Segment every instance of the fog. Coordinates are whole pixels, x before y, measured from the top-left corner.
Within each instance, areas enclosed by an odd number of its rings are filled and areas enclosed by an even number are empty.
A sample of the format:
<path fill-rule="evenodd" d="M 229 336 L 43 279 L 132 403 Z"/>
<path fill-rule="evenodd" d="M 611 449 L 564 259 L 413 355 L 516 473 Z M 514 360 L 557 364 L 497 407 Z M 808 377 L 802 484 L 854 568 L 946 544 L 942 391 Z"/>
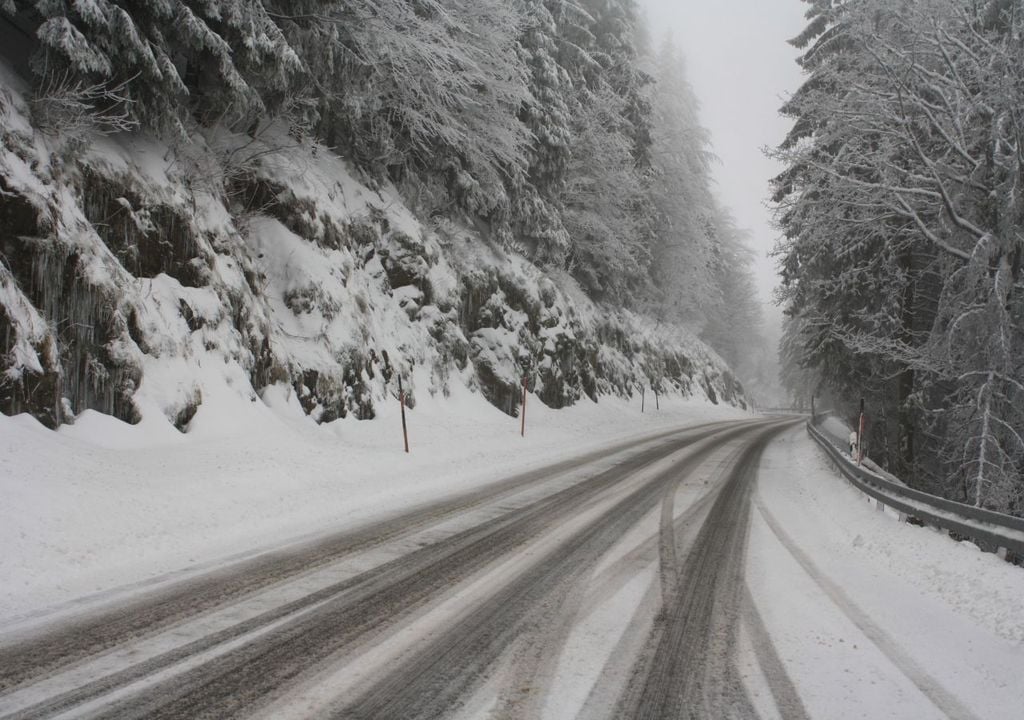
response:
<path fill-rule="evenodd" d="M 756 272 L 762 300 L 767 304 L 777 280 L 774 262 L 767 257 L 777 237 L 767 205 L 768 182 L 781 168 L 763 154 L 763 148 L 777 146 L 788 130 L 789 122 L 777 114 L 786 96 L 798 87 L 802 74 L 795 62 L 798 52 L 786 42 L 803 28 L 805 4 L 799 0 L 734 0 L 728 4 L 704 0 L 639 0 L 650 20 L 655 45 L 669 31 L 686 58 L 688 76 L 701 102 L 701 117 L 704 125 L 710 130 L 716 155 L 721 159 L 713 168 L 720 198 L 736 217 L 738 225 L 751 231 L 750 242 L 757 255 Z M 767 318 L 778 318 L 777 308 L 766 308 Z"/>

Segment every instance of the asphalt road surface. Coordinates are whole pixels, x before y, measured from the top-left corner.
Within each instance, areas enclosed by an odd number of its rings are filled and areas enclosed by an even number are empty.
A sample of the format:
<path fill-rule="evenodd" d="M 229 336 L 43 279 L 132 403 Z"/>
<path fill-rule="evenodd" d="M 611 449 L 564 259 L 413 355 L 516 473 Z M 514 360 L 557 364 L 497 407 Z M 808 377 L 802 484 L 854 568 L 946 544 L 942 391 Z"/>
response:
<path fill-rule="evenodd" d="M 267 553 L 69 616 L 40 621 L 0 636 L 0 718 L 402 718 L 757 718 L 761 713 L 737 671 L 737 635 L 742 625 L 771 691 L 773 706 L 790 719 L 806 715 L 747 593 L 743 575 L 753 485 L 761 452 L 772 437 L 796 422 L 771 418 L 696 426 L 604 449 L 312 541 Z"/>

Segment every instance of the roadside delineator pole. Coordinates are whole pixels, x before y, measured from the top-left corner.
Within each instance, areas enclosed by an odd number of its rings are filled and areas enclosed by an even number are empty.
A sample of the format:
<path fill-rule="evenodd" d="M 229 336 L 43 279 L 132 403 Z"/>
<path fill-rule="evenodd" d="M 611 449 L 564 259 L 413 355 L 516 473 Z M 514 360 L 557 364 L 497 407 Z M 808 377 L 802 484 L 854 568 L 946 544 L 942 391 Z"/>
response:
<path fill-rule="evenodd" d="M 528 376 L 524 375 L 522 379 L 522 394 L 521 417 L 521 437 L 525 437 L 525 428 L 526 406 L 527 394 Z"/>
<path fill-rule="evenodd" d="M 858 465 L 862 464 L 864 454 L 863 447 L 863 439 L 865 420 L 865 414 L 864 409 L 865 403 L 864 398 L 861 398 L 860 403 L 860 411 L 859 426 L 857 440 L 857 461 Z"/>
<path fill-rule="evenodd" d="M 645 388 L 642 384 L 640 387 L 641 391 L 641 412 L 644 413 L 645 409 Z"/>
<path fill-rule="evenodd" d="M 401 409 L 401 418 L 405 452 L 405 453 L 409 453 L 409 446 L 405 413 L 405 396 L 403 388 L 401 374 L 398 378 L 399 393 L 399 397 Z"/>
<path fill-rule="evenodd" d="M 660 402 L 658 390 L 656 388 L 652 388 L 655 396 L 656 402 L 656 410 L 660 411 Z"/>

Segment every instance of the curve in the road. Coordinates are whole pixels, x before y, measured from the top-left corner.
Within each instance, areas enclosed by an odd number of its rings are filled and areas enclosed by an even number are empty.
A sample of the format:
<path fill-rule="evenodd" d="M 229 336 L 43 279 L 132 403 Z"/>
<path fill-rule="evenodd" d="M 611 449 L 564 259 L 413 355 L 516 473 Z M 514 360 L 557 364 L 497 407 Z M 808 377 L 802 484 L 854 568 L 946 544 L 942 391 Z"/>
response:
<path fill-rule="evenodd" d="M 750 507 L 750 496 L 760 456 L 770 438 L 788 426 L 780 425 L 761 431 L 745 449 L 728 477 L 678 574 L 678 585 L 672 593 L 674 603 L 664 608 L 663 618 L 653 628 L 648 652 L 637 663 L 632 681 L 619 703 L 615 716 L 647 720 L 667 718 L 757 718 L 756 713 L 737 674 L 734 660 Z"/>
<path fill-rule="evenodd" d="M 415 646 L 354 696 L 336 700 L 328 714 L 337 718 L 443 717 L 463 705 L 503 663 L 534 692 L 529 704 L 501 703 L 508 717 L 540 716 L 545 681 L 577 618 L 591 609 L 594 599 L 578 596 L 580 586 L 597 587 L 602 596 L 621 587 L 630 575 L 620 561 L 593 576 L 598 563 L 642 518 L 661 515 L 657 532 L 627 556 L 656 558 L 660 566 L 660 596 L 667 605 L 619 708 L 629 717 L 666 717 L 683 707 L 725 708 L 724 716 L 748 717 L 754 713 L 733 663 L 735 622 L 741 611 L 743 553 L 750 507 L 750 482 L 767 438 L 790 423 L 772 420 L 702 426 L 635 441 L 519 476 L 357 531 L 246 563 L 126 606 L 130 617 L 103 630 L 97 619 L 117 617 L 126 607 L 92 615 L 65 633 L 71 659 L 53 657 L 60 638 L 55 632 L 37 639 L 33 656 L 30 643 L 0 651 L 0 659 L 22 658 L 21 667 L 3 666 L 8 682 L 24 683 L 137 636 L 147 615 L 163 628 L 304 572 L 325 562 L 433 522 L 619 453 L 633 450 L 622 462 L 511 510 L 264 613 L 6 716 L 26 720 L 88 707 L 89 718 L 246 718 L 331 666 L 450 596 L 454 587 L 493 568 L 554 528 L 572 527 L 514 577 L 491 589 L 461 618 Z M 719 484 L 710 486 L 677 516 L 673 502 L 679 482 L 732 441 L 745 446 Z M 679 662 L 714 667 L 693 681 Z M 680 544 L 680 530 L 685 527 L 690 548 Z M 182 597 L 188 586 L 196 590 L 197 598 Z"/>
<path fill-rule="evenodd" d="M 710 445 L 676 465 L 658 474 L 610 508 L 511 584 L 497 593 L 454 627 L 417 652 L 389 674 L 376 682 L 359 697 L 339 708 L 332 717 L 351 719 L 398 717 L 409 720 L 441 717 L 448 709 L 458 706 L 484 678 L 506 649 L 523 631 L 523 625 L 533 625 L 559 608 L 558 598 L 566 589 L 580 585 L 604 554 L 633 526 L 660 503 L 667 489 L 700 464 L 718 446 Z"/>
<path fill-rule="evenodd" d="M 648 449 L 607 471 L 499 519 L 417 551 L 332 589 L 314 601 L 322 604 L 269 633 L 203 665 L 113 705 L 100 714 L 104 717 L 227 717 L 247 715 L 251 709 L 335 652 L 448 588 L 455 581 L 486 565 L 579 507 L 580 503 L 612 486 L 639 470 L 696 441 L 689 435 L 683 440 L 669 441 Z M 105 678 L 95 686 L 22 713 L 18 717 L 41 717 L 109 690 L 155 669 L 127 668 L 123 677 Z M 703 438 L 717 433 L 725 437 L 745 431 L 745 426 L 724 431 L 710 430 L 696 435 Z M 175 653 L 191 653 L 197 648 L 184 648 Z"/>
<path fill-rule="evenodd" d="M 165 628 L 351 554 L 362 551 L 474 507 L 548 480 L 552 477 L 651 442 L 680 436 L 680 429 L 622 443 L 547 467 L 523 473 L 479 489 L 419 507 L 358 529 L 344 531 L 281 551 L 273 551 L 142 595 L 133 599 L 81 615 L 68 621 L 54 624 L 25 638 L 0 644 L 0 693 L 7 692 L 21 684 L 128 641 L 151 635 Z M 685 433 L 698 437 L 711 433 L 727 423 L 710 423 L 685 429 Z"/>

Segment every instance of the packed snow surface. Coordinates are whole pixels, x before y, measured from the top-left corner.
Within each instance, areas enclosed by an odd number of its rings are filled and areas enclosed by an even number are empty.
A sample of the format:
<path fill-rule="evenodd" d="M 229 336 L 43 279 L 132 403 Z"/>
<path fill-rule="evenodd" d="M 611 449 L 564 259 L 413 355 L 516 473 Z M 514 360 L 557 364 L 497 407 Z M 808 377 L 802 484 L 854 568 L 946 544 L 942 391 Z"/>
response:
<path fill-rule="evenodd" d="M 735 409 L 672 398 L 657 411 L 613 399 L 554 412 L 529 398 L 526 438 L 519 437 L 519 421 L 497 412 L 476 393 L 457 390 L 450 399 L 426 397 L 408 415 L 412 453 L 402 453 L 397 401 L 389 404 L 375 421 L 340 420 L 316 426 L 282 386 L 246 404 L 229 393 L 202 406 L 186 435 L 152 417 L 133 427 L 97 414 L 86 414 L 74 425 L 53 433 L 26 416 L 0 417 L 0 489 L 7 501 L 0 510 L 0 612 L 9 626 L 92 594 L 100 602 L 114 589 L 157 582 L 312 535 L 373 520 L 417 504 L 618 441 L 672 427 L 744 416 Z M 746 571 L 749 600 L 743 603 L 737 659 L 744 686 L 758 708 L 771 708 L 779 680 L 760 661 L 765 652 L 777 655 L 799 706 L 811 718 L 1012 718 L 1024 704 L 1018 669 L 1024 666 L 1024 571 L 942 533 L 898 522 L 841 479 L 801 427 L 771 442 L 762 457 L 752 504 Z M 566 652 L 589 659 L 606 657 L 586 648 L 622 644 L 623 622 L 644 606 L 657 613 L 657 553 L 655 547 L 635 576 L 585 613 L 587 620 L 566 636 Z M 553 669 L 558 690 L 542 711 L 552 718 L 580 705 L 592 690 L 585 667 L 562 664 Z M 621 540 L 617 552 L 595 569 L 594 579 L 614 583 L 620 555 L 656 532 L 656 514 Z"/>

